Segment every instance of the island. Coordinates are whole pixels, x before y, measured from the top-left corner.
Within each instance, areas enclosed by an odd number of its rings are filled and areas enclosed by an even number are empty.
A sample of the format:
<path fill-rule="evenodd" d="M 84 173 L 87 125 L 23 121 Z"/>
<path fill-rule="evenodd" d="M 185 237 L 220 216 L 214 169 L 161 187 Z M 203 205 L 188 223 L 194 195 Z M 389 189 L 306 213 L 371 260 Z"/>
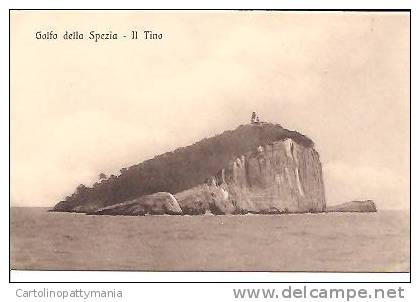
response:
<path fill-rule="evenodd" d="M 168 152 L 127 168 L 120 169 L 120 175 L 100 176 L 100 180 L 91 187 L 79 185 L 73 194 L 56 204 L 52 211 L 86 213 L 92 215 L 128 215 L 132 216 L 155 215 L 195 215 L 212 214 L 216 215 L 257 214 L 321 213 L 330 212 L 369 212 L 376 211 L 376 205 L 371 201 L 347 204 L 327 208 L 320 156 L 314 147 L 314 141 L 301 133 L 284 128 L 279 124 L 261 122 L 254 112 L 249 123 L 210 138 L 205 138 L 191 145 Z"/>

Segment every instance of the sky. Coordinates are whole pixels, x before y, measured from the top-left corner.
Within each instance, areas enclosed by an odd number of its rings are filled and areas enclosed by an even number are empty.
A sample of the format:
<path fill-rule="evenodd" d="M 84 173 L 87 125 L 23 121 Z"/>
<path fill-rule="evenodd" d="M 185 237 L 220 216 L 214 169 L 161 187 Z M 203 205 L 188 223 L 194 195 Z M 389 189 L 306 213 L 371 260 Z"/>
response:
<path fill-rule="evenodd" d="M 409 114 L 410 104 L 409 67 L 409 13 L 295 12 L 173 11 L 12 11 L 11 20 L 11 206 L 52 206 L 74 191 L 78 184 L 92 185 L 100 173 L 117 174 L 119 170 L 163 153 L 249 122 L 251 112 L 255 110 L 263 121 L 278 123 L 286 128 L 299 131 L 313 139 L 322 161 L 327 204 L 335 204 L 352 200 L 373 199 L 380 209 L 409 209 Z M 87 39 L 91 30 L 100 33 L 111 32 L 129 36 L 132 30 L 162 33 L 161 40 L 128 39 L 94 41 Z M 39 40 L 35 38 L 37 31 L 47 32 L 52 30 L 59 35 L 57 40 Z M 63 40 L 62 36 L 67 31 L 85 33 L 85 40 Z"/>

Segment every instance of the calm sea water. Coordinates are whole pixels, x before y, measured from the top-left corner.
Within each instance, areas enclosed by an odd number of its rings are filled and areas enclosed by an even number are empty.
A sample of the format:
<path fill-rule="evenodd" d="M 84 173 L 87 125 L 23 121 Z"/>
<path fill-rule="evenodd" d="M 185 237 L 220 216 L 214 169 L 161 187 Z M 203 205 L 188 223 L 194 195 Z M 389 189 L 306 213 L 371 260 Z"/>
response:
<path fill-rule="evenodd" d="M 377 213 L 349 214 L 344 213 L 280 215 L 274 216 L 253 215 L 237 216 L 157 216 L 135 217 L 111 216 L 90 216 L 82 214 L 47 212 L 47 208 L 11 208 L 11 263 L 13 269 L 86 270 L 99 270 L 216 271 L 346 271 L 369 272 L 409 272 L 409 213 L 400 211 L 381 211 Z"/>

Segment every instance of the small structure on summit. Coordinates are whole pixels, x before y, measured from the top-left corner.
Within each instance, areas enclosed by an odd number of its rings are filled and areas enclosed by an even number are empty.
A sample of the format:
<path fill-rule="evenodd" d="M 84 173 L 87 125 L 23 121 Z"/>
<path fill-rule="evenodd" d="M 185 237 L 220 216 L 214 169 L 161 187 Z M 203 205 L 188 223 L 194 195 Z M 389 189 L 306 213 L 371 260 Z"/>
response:
<path fill-rule="evenodd" d="M 253 113 L 252 111 L 251 120 L 251 124 L 259 124 L 260 122 L 259 118 L 255 111 Z"/>

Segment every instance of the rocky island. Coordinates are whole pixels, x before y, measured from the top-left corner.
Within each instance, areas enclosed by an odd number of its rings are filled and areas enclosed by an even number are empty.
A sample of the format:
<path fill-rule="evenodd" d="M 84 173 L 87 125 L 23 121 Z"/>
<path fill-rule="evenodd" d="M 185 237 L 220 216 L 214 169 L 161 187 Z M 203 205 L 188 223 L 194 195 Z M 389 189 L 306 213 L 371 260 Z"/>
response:
<path fill-rule="evenodd" d="M 377 212 L 376 206 L 374 202 L 371 200 L 365 200 L 361 201 L 353 201 L 333 206 L 329 206 L 326 208 L 326 212 Z"/>
<path fill-rule="evenodd" d="M 104 177 L 90 188 L 80 185 L 73 194 L 57 204 L 52 211 L 78 212 L 99 215 L 199 215 L 210 213 L 217 215 L 230 214 L 278 214 L 334 211 L 334 208 L 327 208 L 326 203 L 321 162 L 312 140 L 303 134 L 285 129 L 280 124 L 262 123 L 253 116 L 250 124 L 240 126 L 235 129 L 210 138 L 206 138 L 192 145 L 166 153 L 128 168 L 123 168 L 119 176 Z M 336 208 L 342 212 L 348 207 Z M 359 207 L 363 212 L 365 207 Z M 350 207 L 353 212 L 355 207 Z"/>

